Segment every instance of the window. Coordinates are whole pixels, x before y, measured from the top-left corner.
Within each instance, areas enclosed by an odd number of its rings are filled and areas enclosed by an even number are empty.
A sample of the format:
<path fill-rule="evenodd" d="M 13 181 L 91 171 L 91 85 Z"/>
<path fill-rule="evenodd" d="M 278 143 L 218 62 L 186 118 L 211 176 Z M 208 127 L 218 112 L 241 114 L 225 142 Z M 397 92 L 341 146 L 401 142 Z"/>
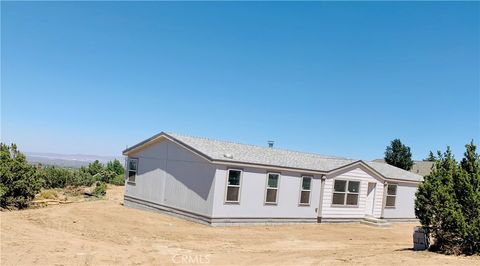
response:
<path fill-rule="evenodd" d="M 241 180 L 242 171 L 241 170 L 229 169 L 228 171 L 227 190 L 225 202 L 229 202 L 238 203 L 239 201 L 240 192 Z"/>
<path fill-rule="evenodd" d="M 359 193 L 360 183 L 359 181 L 336 180 L 334 182 L 334 191 L 332 201 L 332 205 L 336 205 L 357 206 L 358 204 Z"/>
<path fill-rule="evenodd" d="M 303 176 L 302 179 L 300 197 L 300 205 L 308 205 L 310 204 L 310 200 L 311 184 L 312 177 L 307 176 Z"/>
<path fill-rule="evenodd" d="M 387 207 L 395 207 L 396 196 L 397 190 L 397 185 L 393 184 L 388 184 L 387 189 L 386 206 Z"/>
<path fill-rule="evenodd" d="M 275 204 L 277 203 L 278 193 L 279 177 L 280 175 L 276 173 L 268 173 L 267 176 L 268 177 L 266 189 L 266 194 L 265 203 L 270 204 Z"/>
<path fill-rule="evenodd" d="M 135 182 L 136 177 L 138 169 L 138 159 L 130 158 L 128 160 L 128 180 L 130 182 Z"/>

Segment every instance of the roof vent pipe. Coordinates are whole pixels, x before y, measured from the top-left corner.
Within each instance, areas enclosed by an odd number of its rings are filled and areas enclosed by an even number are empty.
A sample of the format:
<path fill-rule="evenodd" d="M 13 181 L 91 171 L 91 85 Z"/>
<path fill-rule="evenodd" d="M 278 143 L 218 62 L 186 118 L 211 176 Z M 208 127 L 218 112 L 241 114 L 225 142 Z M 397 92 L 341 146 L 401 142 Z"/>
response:
<path fill-rule="evenodd" d="M 269 148 L 273 148 L 274 144 L 274 141 L 270 140 L 268 142 L 268 146 Z"/>

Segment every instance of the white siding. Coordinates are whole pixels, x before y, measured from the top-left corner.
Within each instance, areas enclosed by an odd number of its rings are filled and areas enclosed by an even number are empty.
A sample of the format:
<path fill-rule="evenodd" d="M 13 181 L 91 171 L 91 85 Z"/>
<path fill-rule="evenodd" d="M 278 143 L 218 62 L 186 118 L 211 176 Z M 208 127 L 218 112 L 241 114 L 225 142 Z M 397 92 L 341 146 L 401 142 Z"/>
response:
<path fill-rule="evenodd" d="M 176 144 L 169 141 L 162 141 L 128 157 L 138 158 L 138 172 L 134 185 L 127 182 L 126 187 L 125 195 L 163 205 L 180 209 L 199 214 L 210 216 L 212 209 L 215 167 L 207 161 Z"/>
<path fill-rule="evenodd" d="M 311 185 L 310 206 L 299 206 L 300 188 L 302 174 L 293 172 L 281 171 L 277 205 L 268 205 L 264 204 L 267 175 L 268 171 L 264 169 L 252 168 L 244 168 L 241 183 L 241 192 L 239 204 L 224 203 L 227 177 L 227 167 L 223 166 L 219 166 L 216 174 L 215 183 L 215 195 L 213 209 L 213 218 L 313 218 L 317 217 L 316 209 L 318 208 L 319 201 L 320 181 L 319 176 L 314 176 Z"/>
<path fill-rule="evenodd" d="M 268 170 L 254 167 L 243 167 L 239 204 L 228 204 L 224 203 L 228 166 L 213 164 L 203 158 L 168 140 L 163 140 L 129 156 L 138 159 L 138 172 L 135 185 L 127 182 L 124 195 L 134 198 L 214 218 L 237 218 L 241 219 L 256 218 L 285 218 L 316 219 L 319 205 L 321 180 L 319 175 L 313 176 L 311 185 L 310 206 L 299 206 L 300 189 L 302 178 L 302 174 L 298 172 L 280 171 L 280 176 L 278 194 L 278 203 L 274 205 L 265 204 L 265 193 Z M 371 175 L 367 169 L 355 168 L 344 172 L 333 177 L 328 177 L 325 181 L 321 217 L 336 219 L 363 218 L 367 213 L 366 202 L 368 182 L 376 182 L 376 187 L 373 211 L 373 217 L 381 217 L 384 185 L 383 181 Z M 333 184 L 335 179 L 342 179 L 360 181 L 359 202 L 358 207 L 332 207 Z M 398 184 L 397 192 L 396 207 L 391 209 L 385 209 L 384 218 L 414 218 L 414 208 L 413 204 L 416 185 Z"/>
<path fill-rule="evenodd" d="M 358 168 L 331 178 L 327 178 L 325 181 L 322 209 L 322 218 L 363 218 L 366 214 L 366 207 L 365 203 L 367 195 L 368 182 L 376 182 L 376 187 L 373 216 L 378 218 L 381 216 L 381 212 L 384 186 L 382 181 L 370 175 L 364 171 Z M 335 179 L 349 180 L 356 181 L 360 181 L 359 200 L 358 207 L 336 207 L 332 206 L 333 187 Z"/>
<path fill-rule="evenodd" d="M 395 207 L 393 208 L 386 207 L 384 211 L 384 218 L 388 219 L 391 218 L 397 218 L 402 219 L 400 218 L 415 219 L 414 206 L 415 195 L 417 188 L 417 184 L 397 183 L 397 194 Z"/>

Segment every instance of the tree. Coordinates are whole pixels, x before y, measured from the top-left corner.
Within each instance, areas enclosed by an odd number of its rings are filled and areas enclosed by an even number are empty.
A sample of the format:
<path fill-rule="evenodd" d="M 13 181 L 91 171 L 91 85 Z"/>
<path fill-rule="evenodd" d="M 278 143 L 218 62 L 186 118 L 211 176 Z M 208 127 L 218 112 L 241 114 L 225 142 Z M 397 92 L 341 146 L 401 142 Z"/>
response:
<path fill-rule="evenodd" d="M 398 139 L 394 139 L 389 146 L 387 146 L 385 153 L 385 162 L 389 164 L 403 169 L 407 171 L 411 169 L 413 165 L 412 156 L 410 149 L 410 147 L 406 146 Z"/>
<path fill-rule="evenodd" d="M 445 153 L 439 155 L 430 175 L 425 176 L 423 181 L 419 186 L 416 194 L 415 207 L 415 214 L 425 228 L 427 228 L 434 240 L 433 248 L 446 253 L 453 253 L 476 254 L 480 253 L 480 168 L 479 157 L 476 151 L 476 147 L 472 142 L 466 145 L 466 151 L 461 162 L 457 164 L 448 146 Z"/>
<path fill-rule="evenodd" d="M 25 208 L 39 191 L 41 187 L 42 183 L 41 179 L 38 175 L 34 166 L 28 164 L 24 155 L 18 151 L 17 146 L 13 144 L 9 146 L 0 142 L 0 206 L 4 208 L 11 206 L 18 208 Z"/>
<path fill-rule="evenodd" d="M 102 163 L 101 163 L 97 160 L 93 161 L 95 162 L 89 164 L 88 166 L 88 170 L 91 175 L 93 176 L 103 171 L 104 169 L 104 167 Z"/>
<path fill-rule="evenodd" d="M 109 161 L 107 164 L 106 169 L 108 170 L 116 173 L 116 175 L 124 175 L 125 171 L 123 166 L 120 162 L 119 160 L 115 159 L 113 161 Z"/>
<path fill-rule="evenodd" d="M 432 151 L 430 151 L 428 157 L 424 159 L 424 161 L 428 161 L 433 162 L 437 160 L 436 156 L 434 155 Z"/>

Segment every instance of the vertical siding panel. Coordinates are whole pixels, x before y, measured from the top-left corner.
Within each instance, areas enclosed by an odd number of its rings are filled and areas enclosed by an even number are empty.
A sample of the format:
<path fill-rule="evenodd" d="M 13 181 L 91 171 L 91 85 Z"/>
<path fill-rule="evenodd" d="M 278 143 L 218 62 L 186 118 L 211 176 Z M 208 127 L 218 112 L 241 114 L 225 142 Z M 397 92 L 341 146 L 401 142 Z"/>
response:
<path fill-rule="evenodd" d="M 217 218 L 307 218 L 315 219 L 317 216 L 316 210 L 319 205 L 320 180 L 319 176 L 315 176 L 312 180 L 311 187 L 310 206 L 299 206 L 300 189 L 301 181 L 301 174 L 287 171 L 280 171 L 280 184 L 278 192 L 278 201 L 277 205 L 269 205 L 264 203 L 265 192 L 266 186 L 267 170 L 258 168 L 244 168 L 242 174 L 240 204 L 225 204 L 224 201 L 227 171 L 228 167 L 221 165 L 218 170 L 216 177 L 216 193 L 213 210 L 213 217 Z"/>
<path fill-rule="evenodd" d="M 185 210 L 196 213 L 210 216 L 212 211 L 214 178 L 216 171 L 216 167 L 202 158 L 167 140 L 165 140 L 145 149 L 130 157 L 138 158 L 138 171 L 135 184 L 131 184 L 127 183 L 125 195 L 139 199 L 172 207 Z"/>
<path fill-rule="evenodd" d="M 399 183 L 397 185 L 397 189 L 396 204 L 395 208 L 386 208 L 384 211 L 384 218 L 415 219 L 414 206 L 415 194 L 417 190 L 417 184 Z"/>

